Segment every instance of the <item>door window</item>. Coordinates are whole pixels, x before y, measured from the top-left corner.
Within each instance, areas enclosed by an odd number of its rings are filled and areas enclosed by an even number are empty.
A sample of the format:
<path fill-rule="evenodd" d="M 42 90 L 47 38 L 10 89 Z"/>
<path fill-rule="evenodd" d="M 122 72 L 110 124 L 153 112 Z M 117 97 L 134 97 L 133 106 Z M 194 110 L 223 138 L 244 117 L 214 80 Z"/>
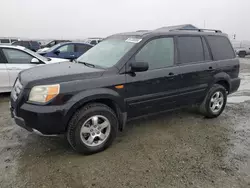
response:
<path fill-rule="evenodd" d="M 74 45 L 72 44 L 68 44 L 70 45 L 65 45 L 61 47 L 58 49 L 61 53 L 70 52 L 74 52 Z"/>
<path fill-rule="evenodd" d="M 179 62 L 182 63 L 188 63 L 199 62 L 204 61 L 204 57 L 203 48 L 201 37 L 186 36 L 184 37 L 178 37 L 178 42 L 179 58 Z"/>
<path fill-rule="evenodd" d="M 8 39 L 0 39 L 0 43 L 10 43 L 10 40 Z"/>
<path fill-rule="evenodd" d="M 76 44 L 76 52 L 80 52 L 83 53 L 90 49 L 91 47 L 92 46 L 81 44 Z"/>
<path fill-rule="evenodd" d="M 147 62 L 149 65 L 149 69 L 155 69 L 162 68 L 166 67 L 171 66 L 174 64 L 174 43 L 173 38 L 158 38 L 160 39 L 156 39 L 152 40 L 145 45 L 137 54 L 135 57 L 135 61 L 138 62 Z"/>
<path fill-rule="evenodd" d="M 215 60 L 222 60 L 235 58 L 235 54 L 228 38 L 221 36 L 208 36 L 206 37 L 211 48 L 212 53 Z"/>
<path fill-rule="evenodd" d="M 26 53 L 19 50 L 13 49 L 3 49 L 4 54 L 8 62 L 8 63 L 15 64 L 28 64 L 30 63 L 32 58 L 34 57 Z"/>
<path fill-rule="evenodd" d="M 0 49 L 0 65 L 2 63 L 6 63 L 5 57 L 4 56 L 1 51 Z"/>

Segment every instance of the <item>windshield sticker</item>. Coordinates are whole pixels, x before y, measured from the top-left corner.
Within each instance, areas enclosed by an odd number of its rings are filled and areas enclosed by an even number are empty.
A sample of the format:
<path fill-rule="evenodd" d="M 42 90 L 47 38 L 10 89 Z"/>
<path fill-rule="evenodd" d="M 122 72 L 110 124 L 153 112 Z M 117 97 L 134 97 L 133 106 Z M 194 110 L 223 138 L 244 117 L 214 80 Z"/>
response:
<path fill-rule="evenodd" d="M 128 42 L 134 43 L 138 43 L 143 39 L 134 38 L 129 38 L 125 41 Z"/>

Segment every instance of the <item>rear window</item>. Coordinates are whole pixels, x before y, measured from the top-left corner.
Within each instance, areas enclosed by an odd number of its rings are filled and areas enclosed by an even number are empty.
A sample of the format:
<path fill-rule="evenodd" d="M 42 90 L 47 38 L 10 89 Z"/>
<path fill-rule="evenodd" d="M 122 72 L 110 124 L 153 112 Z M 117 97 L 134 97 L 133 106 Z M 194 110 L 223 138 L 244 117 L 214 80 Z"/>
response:
<path fill-rule="evenodd" d="M 201 37 L 194 37 L 187 36 L 183 37 L 178 37 L 178 43 L 179 59 L 180 63 L 189 63 L 205 61 L 204 60 L 203 46 L 202 42 Z"/>
<path fill-rule="evenodd" d="M 0 43 L 10 43 L 10 40 L 8 39 L 0 39 Z"/>
<path fill-rule="evenodd" d="M 39 47 L 40 46 L 38 42 L 34 41 L 32 41 L 30 42 L 33 47 Z"/>
<path fill-rule="evenodd" d="M 235 58 L 235 54 L 231 45 L 228 39 L 228 38 L 221 36 L 207 36 L 207 39 L 211 49 L 214 59 L 215 60 L 222 60 Z"/>

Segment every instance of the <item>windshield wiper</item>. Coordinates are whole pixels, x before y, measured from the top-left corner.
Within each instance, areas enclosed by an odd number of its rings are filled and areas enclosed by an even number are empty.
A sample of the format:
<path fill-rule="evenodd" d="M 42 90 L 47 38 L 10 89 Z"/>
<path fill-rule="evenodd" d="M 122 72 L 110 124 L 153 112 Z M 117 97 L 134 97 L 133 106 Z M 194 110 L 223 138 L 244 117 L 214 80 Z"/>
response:
<path fill-rule="evenodd" d="M 90 63 L 83 62 L 77 61 L 80 63 L 84 64 L 86 66 L 90 67 L 95 68 L 95 65 Z"/>

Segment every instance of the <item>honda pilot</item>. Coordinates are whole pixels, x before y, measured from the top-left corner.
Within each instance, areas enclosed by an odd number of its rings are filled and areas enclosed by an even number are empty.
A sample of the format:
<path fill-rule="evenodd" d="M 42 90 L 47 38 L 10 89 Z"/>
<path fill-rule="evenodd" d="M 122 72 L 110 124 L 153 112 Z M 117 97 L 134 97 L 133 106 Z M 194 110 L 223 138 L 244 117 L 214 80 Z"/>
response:
<path fill-rule="evenodd" d="M 90 154 L 102 151 L 110 146 L 114 140 L 118 132 L 124 129 L 128 120 L 138 117 L 181 108 L 193 105 L 198 105 L 201 113 L 208 118 L 215 118 L 223 112 L 227 101 L 227 96 L 237 90 L 240 84 L 239 71 L 239 61 L 226 34 L 218 30 L 207 31 L 203 30 L 179 30 L 162 29 L 158 30 L 126 33 L 111 35 L 89 50 L 73 62 L 65 62 L 35 67 L 21 72 L 16 81 L 11 94 L 11 112 L 16 124 L 31 132 L 46 135 L 66 134 L 69 143 L 76 151 L 85 154 Z"/>

